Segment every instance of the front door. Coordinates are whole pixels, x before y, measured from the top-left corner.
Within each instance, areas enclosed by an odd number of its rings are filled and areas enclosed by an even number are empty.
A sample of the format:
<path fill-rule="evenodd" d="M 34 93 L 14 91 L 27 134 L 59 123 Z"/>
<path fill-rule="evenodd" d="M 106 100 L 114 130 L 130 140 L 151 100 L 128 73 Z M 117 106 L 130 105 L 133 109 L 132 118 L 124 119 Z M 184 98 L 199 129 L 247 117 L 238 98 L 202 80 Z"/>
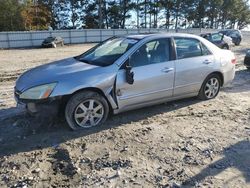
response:
<path fill-rule="evenodd" d="M 174 80 L 175 68 L 174 61 L 171 61 L 170 53 L 171 47 L 170 39 L 166 38 L 165 39 L 155 40 L 148 42 L 140 47 L 130 58 L 130 64 L 134 73 L 134 83 L 131 85 L 127 83 L 124 69 L 121 69 L 118 71 L 116 84 L 116 92 L 118 103 L 119 109 L 121 110 L 129 108 L 133 108 L 139 105 L 150 103 L 159 102 L 159 100 L 169 98 L 167 97 L 172 97 L 173 93 Z"/>

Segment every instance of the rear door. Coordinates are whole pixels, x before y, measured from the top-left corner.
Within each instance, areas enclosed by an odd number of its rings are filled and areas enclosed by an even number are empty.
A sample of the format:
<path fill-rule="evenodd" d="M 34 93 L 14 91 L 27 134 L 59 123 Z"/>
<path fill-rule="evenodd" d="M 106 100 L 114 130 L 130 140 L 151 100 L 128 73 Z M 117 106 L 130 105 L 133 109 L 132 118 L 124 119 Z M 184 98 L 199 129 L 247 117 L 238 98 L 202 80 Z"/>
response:
<path fill-rule="evenodd" d="M 152 102 L 153 103 L 165 98 L 172 97 L 173 91 L 175 68 L 174 61 L 170 58 L 171 43 L 169 38 L 162 38 L 164 39 L 153 40 L 141 46 L 130 58 L 130 64 L 134 73 L 134 83 L 131 85 L 128 84 L 125 78 L 125 70 L 121 69 L 118 71 L 116 84 L 116 89 L 118 104 L 120 109 L 132 108 L 140 105 Z"/>
<path fill-rule="evenodd" d="M 214 62 L 214 57 L 212 53 L 208 49 L 205 45 L 198 40 L 194 38 L 175 38 L 176 52 L 177 56 L 176 65 L 176 72 L 174 96 L 176 97 L 193 93 L 198 93 L 203 82 L 207 75 L 213 70 Z"/>

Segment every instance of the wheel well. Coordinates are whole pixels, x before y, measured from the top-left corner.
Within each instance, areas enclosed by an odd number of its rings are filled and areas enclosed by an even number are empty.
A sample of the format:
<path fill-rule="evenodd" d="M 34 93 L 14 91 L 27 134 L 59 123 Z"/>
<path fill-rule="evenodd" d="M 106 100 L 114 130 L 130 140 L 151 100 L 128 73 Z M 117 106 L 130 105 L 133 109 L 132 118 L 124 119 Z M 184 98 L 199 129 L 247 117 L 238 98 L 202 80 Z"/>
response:
<path fill-rule="evenodd" d="M 221 81 L 221 86 L 223 86 L 224 82 L 224 78 L 222 73 L 220 72 L 214 72 L 209 75 L 209 76 L 213 74 L 215 74 L 219 76 Z"/>
<path fill-rule="evenodd" d="M 222 48 L 227 47 L 225 48 L 229 49 L 229 45 L 227 43 L 223 45 Z"/>
<path fill-rule="evenodd" d="M 61 112 L 65 113 L 64 112 L 64 110 L 68 101 L 71 97 L 77 93 L 84 91 L 92 91 L 97 93 L 103 96 L 106 100 L 109 106 L 110 110 L 110 112 L 112 112 L 112 108 L 110 103 L 109 101 L 101 89 L 92 87 L 88 87 L 90 88 L 86 88 L 78 90 L 71 94 L 63 96 L 61 100 L 60 108 L 59 108 Z"/>

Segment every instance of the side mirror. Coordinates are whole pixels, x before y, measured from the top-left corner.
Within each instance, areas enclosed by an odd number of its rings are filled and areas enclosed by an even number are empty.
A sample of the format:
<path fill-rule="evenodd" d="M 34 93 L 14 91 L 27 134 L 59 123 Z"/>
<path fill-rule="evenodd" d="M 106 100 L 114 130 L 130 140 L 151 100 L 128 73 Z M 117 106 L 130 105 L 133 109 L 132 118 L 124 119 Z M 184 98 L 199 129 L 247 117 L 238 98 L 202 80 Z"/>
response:
<path fill-rule="evenodd" d="M 132 85 L 134 82 L 134 72 L 130 71 L 132 70 L 132 66 L 130 64 L 130 58 L 126 61 L 125 66 L 126 80 L 128 84 Z"/>

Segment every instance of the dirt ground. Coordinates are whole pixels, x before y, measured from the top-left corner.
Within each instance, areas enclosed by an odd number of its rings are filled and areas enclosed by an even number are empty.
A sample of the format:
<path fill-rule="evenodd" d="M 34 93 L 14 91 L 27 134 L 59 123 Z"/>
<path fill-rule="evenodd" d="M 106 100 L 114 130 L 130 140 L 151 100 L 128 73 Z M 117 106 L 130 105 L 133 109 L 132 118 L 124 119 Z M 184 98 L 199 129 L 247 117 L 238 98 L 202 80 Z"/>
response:
<path fill-rule="evenodd" d="M 54 49 L 26 49 L 4 50 L 0 51 L 0 187 L 133 187 L 228 187 L 233 188 L 250 186 L 250 73 L 242 64 L 245 52 L 250 45 L 249 40 L 244 40 L 242 44 L 232 49 L 237 57 L 237 70 L 235 80 L 231 85 L 223 88 L 216 100 L 202 101 L 195 98 L 181 100 L 125 113 L 110 117 L 106 123 L 100 127 L 76 132 L 70 131 L 65 122 L 61 120 L 52 125 L 22 113 L 15 105 L 13 97 L 13 88 L 16 77 L 29 68 L 56 60 L 80 54 L 94 44 L 77 45 Z"/>

